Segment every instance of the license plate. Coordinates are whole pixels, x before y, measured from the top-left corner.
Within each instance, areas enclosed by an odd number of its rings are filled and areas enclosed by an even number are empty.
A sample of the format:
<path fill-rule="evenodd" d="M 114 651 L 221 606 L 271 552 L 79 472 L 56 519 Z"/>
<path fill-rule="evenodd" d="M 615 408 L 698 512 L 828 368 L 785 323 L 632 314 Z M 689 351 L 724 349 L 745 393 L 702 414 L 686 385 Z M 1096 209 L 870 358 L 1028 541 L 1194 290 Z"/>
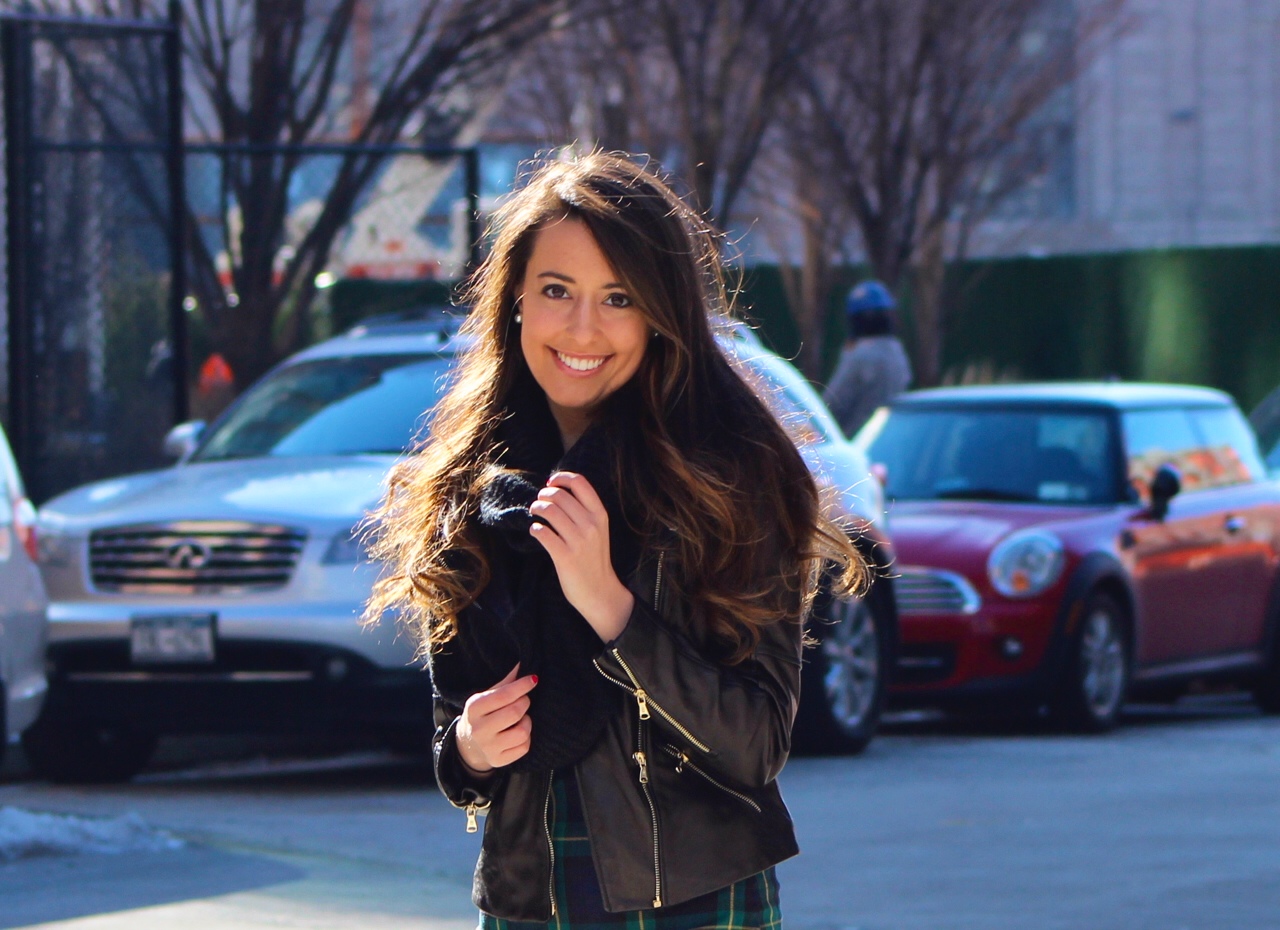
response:
<path fill-rule="evenodd" d="M 215 657 L 214 614 L 193 615 L 157 615 L 132 618 L 130 642 L 131 660 L 136 663 L 212 663 Z"/>

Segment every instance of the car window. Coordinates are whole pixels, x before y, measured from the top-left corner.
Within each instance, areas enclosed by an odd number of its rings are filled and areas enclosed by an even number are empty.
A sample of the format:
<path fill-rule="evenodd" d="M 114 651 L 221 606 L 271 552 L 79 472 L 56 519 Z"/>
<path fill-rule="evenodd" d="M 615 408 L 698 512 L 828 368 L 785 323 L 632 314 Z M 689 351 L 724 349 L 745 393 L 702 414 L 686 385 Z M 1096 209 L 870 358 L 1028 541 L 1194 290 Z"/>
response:
<path fill-rule="evenodd" d="M 1145 503 L 1149 501 L 1149 487 L 1154 474 L 1162 465 L 1170 464 L 1179 470 L 1183 492 L 1192 492 L 1209 487 L 1207 462 L 1203 443 L 1186 410 L 1181 408 L 1126 411 L 1123 416 L 1128 481 L 1135 494 Z"/>
<path fill-rule="evenodd" d="M 450 360 L 439 356 L 392 355 L 318 359 L 281 368 L 253 387 L 216 427 L 192 459 L 202 461 L 261 456 L 304 456 L 402 452 L 409 448 L 425 423 L 425 415 L 439 399 Z"/>
<path fill-rule="evenodd" d="M 899 407 L 879 412 L 855 437 L 855 445 L 865 450 L 871 462 L 885 466 L 887 495 L 891 498 L 913 500 L 948 499 L 1012 501 L 1054 504 L 1103 504 L 1117 501 L 1111 422 L 1104 412 L 965 407 L 942 409 L 915 409 Z"/>
<path fill-rule="evenodd" d="M 1201 440 L 1205 473 L 1204 480 L 1205 486 L 1226 486 L 1264 479 L 1267 472 L 1258 449 L 1256 437 L 1241 413 L 1232 406 L 1221 407 L 1192 409 L 1189 414 Z"/>
<path fill-rule="evenodd" d="M 1268 464 L 1273 467 L 1280 467 L 1280 387 L 1276 387 L 1266 396 L 1249 415 L 1248 421 L 1256 433 L 1259 445 L 1264 450 L 1268 450 Z"/>

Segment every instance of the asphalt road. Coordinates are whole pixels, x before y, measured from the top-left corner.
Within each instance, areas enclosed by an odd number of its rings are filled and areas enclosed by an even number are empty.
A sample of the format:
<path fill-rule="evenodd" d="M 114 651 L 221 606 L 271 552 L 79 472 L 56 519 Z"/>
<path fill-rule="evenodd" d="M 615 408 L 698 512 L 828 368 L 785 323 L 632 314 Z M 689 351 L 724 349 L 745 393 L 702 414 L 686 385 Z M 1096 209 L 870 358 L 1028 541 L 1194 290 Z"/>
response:
<path fill-rule="evenodd" d="M 961 723 L 900 724 L 857 759 L 796 758 L 783 773 L 783 790 L 796 819 L 803 854 L 780 868 L 787 928 L 805 930 L 1280 930 L 1280 719 L 1260 717 L 1240 700 L 1211 697 L 1166 710 L 1137 709 L 1124 729 L 1102 738 L 1038 735 Z M 474 928 L 467 888 L 477 840 L 411 761 L 369 751 L 316 760 L 254 759 L 227 762 L 193 759 L 125 786 L 74 790 L 27 782 L 11 765 L 0 789 L 0 806 L 111 818 L 130 812 L 186 841 L 182 848 L 151 852 L 41 856 L 0 863 L 0 927 L 46 926 L 82 930 L 248 928 Z"/>

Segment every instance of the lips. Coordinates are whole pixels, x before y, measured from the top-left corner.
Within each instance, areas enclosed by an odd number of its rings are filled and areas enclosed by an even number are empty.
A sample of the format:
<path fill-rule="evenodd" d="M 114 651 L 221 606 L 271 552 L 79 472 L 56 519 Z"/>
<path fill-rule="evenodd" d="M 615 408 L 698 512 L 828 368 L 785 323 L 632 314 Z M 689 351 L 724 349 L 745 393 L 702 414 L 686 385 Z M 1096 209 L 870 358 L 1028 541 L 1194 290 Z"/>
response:
<path fill-rule="evenodd" d="M 608 360 L 609 356 L 576 356 L 553 350 L 554 355 L 561 364 L 575 372 L 586 373 L 593 371 L 599 368 Z"/>

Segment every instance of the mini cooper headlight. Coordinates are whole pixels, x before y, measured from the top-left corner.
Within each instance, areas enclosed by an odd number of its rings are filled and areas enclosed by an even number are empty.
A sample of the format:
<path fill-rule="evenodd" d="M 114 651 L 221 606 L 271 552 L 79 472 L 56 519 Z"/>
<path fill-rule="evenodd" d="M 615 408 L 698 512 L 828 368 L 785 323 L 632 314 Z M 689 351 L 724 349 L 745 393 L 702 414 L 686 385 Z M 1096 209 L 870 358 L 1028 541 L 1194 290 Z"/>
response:
<path fill-rule="evenodd" d="M 998 592 L 1009 598 L 1026 598 L 1036 596 L 1050 587 L 1060 578 L 1065 561 L 1062 543 L 1056 536 L 1045 532 L 1032 531 L 1012 535 L 997 545 L 989 556 L 987 568 L 991 582 Z"/>

